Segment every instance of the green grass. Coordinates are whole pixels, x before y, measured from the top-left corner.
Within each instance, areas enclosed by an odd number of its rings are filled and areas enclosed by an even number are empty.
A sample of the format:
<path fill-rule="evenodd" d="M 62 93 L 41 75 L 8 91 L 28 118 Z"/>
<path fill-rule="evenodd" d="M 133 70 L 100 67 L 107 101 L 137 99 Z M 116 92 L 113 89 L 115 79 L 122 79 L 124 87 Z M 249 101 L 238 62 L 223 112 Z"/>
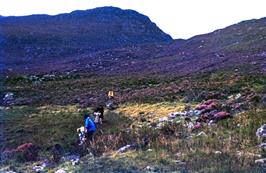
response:
<path fill-rule="evenodd" d="M 266 110 L 251 110 L 232 119 L 222 121 L 211 127 L 206 126 L 201 129 L 207 134 L 207 138 L 203 136 L 187 138 L 187 136 L 196 135 L 201 131 L 190 132 L 180 124 L 170 124 L 161 130 L 148 129 L 145 125 L 140 128 L 133 128 L 131 132 L 127 133 L 120 131 L 128 127 L 135 122 L 131 118 L 111 112 L 106 112 L 106 121 L 104 125 L 100 127 L 94 138 L 95 141 L 91 149 L 98 153 L 101 157 L 97 157 L 95 161 L 89 161 L 89 156 L 85 156 L 79 166 L 75 168 L 67 163 L 60 166 L 65 167 L 69 167 L 77 171 L 82 170 L 86 172 L 95 170 L 99 172 L 106 170 L 121 171 L 137 170 L 141 173 L 146 166 L 151 166 L 160 171 L 169 171 L 187 169 L 191 171 L 197 171 L 210 172 L 215 171 L 228 172 L 232 171 L 237 172 L 252 170 L 261 170 L 260 166 L 253 164 L 257 154 L 262 154 L 260 150 L 255 146 L 260 142 L 255 135 L 256 128 L 264 123 Z M 73 150 L 71 143 L 76 139 L 75 129 L 82 124 L 82 119 L 80 115 L 83 110 L 78 111 L 75 106 L 47 106 L 45 107 L 15 107 L 6 111 L 1 123 L 4 124 L 3 131 L 5 135 L 5 142 L 1 143 L 1 147 L 14 147 L 25 142 L 31 142 L 41 147 L 43 151 L 47 148 L 56 143 L 62 144 L 67 152 Z M 123 154 L 115 154 L 117 149 L 122 146 L 140 141 L 147 136 L 150 142 L 148 146 L 140 150 L 129 151 Z M 176 165 L 173 160 L 180 160 L 186 163 L 186 167 Z M 28 169 L 25 164 L 17 165 L 21 169 Z M 18 126 L 8 126 L 12 122 L 18 122 Z M 95 168 L 95 162 L 101 165 L 99 168 Z M 223 154 L 214 154 L 215 151 L 221 151 Z M 242 157 L 237 156 L 239 152 L 243 153 Z M 101 156 L 104 153 L 110 153 L 106 155 Z"/>
<path fill-rule="evenodd" d="M 69 163 L 61 163 L 47 170 L 54 171 L 60 167 L 79 172 L 103 172 L 107 170 L 129 172 L 133 170 L 143 172 L 146 166 L 151 166 L 160 171 L 188 170 L 192 172 L 258 172 L 262 169 L 259 165 L 255 165 L 254 160 L 259 158 L 258 155 L 266 156 L 265 152 L 255 147 L 261 142 L 255 135 L 256 129 L 265 123 L 266 110 L 254 105 L 247 111 L 237 115 L 231 119 L 224 120 L 212 126 L 205 126 L 199 130 L 192 132 L 184 127 L 184 122 L 181 118 L 179 123 L 166 124 L 161 130 L 152 129 L 148 127 L 146 122 L 141 122 L 138 115 L 151 116 L 148 112 L 156 112 L 155 117 L 161 117 L 186 105 L 180 101 L 184 97 L 189 96 L 193 98 L 188 104 L 193 105 L 203 100 L 200 96 L 201 92 L 210 93 L 216 92 L 224 94 L 220 99 L 226 99 L 231 94 L 244 93 L 247 89 L 259 95 L 265 93 L 266 79 L 264 75 L 247 75 L 237 74 L 232 70 L 228 70 L 181 79 L 173 76 L 162 77 L 140 78 L 136 77 L 128 78 L 107 77 L 97 78 L 82 75 L 78 78 L 69 79 L 65 78 L 44 81 L 39 84 L 29 83 L 25 86 L 21 80 L 9 78 L 5 83 L 6 87 L 2 88 L 2 92 L 13 91 L 16 97 L 29 98 L 33 99 L 33 104 L 22 106 L 13 106 L 9 108 L 1 107 L 0 114 L 1 135 L 3 139 L 0 144 L 0 148 L 14 148 L 23 143 L 31 142 L 41 148 L 41 155 L 49 158 L 49 150 L 55 143 L 63 146 L 65 152 L 78 152 L 74 143 L 77 138 L 76 129 L 83 124 L 82 113 L 91 109 L 81 109 L 70 101 L 73 97 L 94 96 L 104 95 L 109 90 L 115 90 L 116 97 L 122 100 L 118 111 L 106 111 L 106 122 L 98 127 L 98 131 L 94 136 L 94 141 L 89 147 L 97 156 L 94 161 L 87 154 L 82 158 L 79 166 L 74 167 Z M 137 143 L 141 146 L 143 138 L 148 138 L 150 145 L 122 154 L 116 154 L 117 149 L 127 144 Z M 22 172 L 26 172 L 31 169 L 32 163 L 19 164 L 14 161 L 0 169 L 12 169 L 7 167 L 12 165 Z M 172 161 L 181 160 L 187 164 L 180 166 Z M 196 136 L 203 131 L 208 136 Z M 219 150 L 222 154 L 214 154 Z M 149 120 L 153 118 L 145 117 Z M 129 127 L 130 131 L 126 132 Z"/>

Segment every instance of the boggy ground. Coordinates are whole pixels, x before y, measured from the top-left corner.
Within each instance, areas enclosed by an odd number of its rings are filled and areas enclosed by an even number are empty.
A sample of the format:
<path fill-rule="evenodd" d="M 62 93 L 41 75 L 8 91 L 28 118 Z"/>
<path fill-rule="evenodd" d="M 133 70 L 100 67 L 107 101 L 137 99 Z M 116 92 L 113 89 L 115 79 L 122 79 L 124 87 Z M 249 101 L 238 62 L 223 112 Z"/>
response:
<path fill-rule="evenodd" d="M 1 92 L 15 92 L 15 99 L 12 106 L 2 106 L 0 119 L 1 129 L 1 151 L 13 148 L 24 143 L 32 143 L 38 147 L 39 155 L 36 161 L 25 162 L 19 158 L 6 160 L 2 157 L 1 171 L 11 170 L 19 172 L 32 172 L 32 167 L 48 159 L 50 164 L 43 171 L 52 172 L 61 168 L 67 171 L 76 172 L 169 172 L 177 171 L 182 172 L 263 172 L 263 166 L 254 163 L 256 159 L 265 157 L 265 153 L 257 146 L 261 141 L 255 135 L 256 129 L 266 122 L 266 112 L 263 102 L 265 91 L 266 78 L 262 75 L 244 75 L 233 72 L 218 72 L 198 77 L 182 79 L 172 77 L 158 78 L 152 77 L 123 79 L 113 78 L 92 78 L 80 76 L 76 78 L 63 78 L 38 82 L 38 83 L 27 80 L 28 84 L 24 86 L 26 78 L 9 78 Z M 224 101 L 231 95 L 239 93 L 243 95 L 246 91 L 256 93 L 259 97 L 239 111 L 232 111 L 234 118 L 223 120 L 210 126 L 205 124 L 199 129 L 192 131 L 185 126 L 185 120 L 179 117 L 172 122 L 167 123 L 161 128 L 150 128 L 147 121 L 155 121 L 171 112 L 183 110 L 188 104 L 192 107 L 204 100 L 216 97 Z M 90 151 L 80 149 L 75 143 L 76 139 L 76 128 L 82 124 L 82 112 L 91 111 L 91 105 L 105 100 L 104 95 L 109 89 L 113 89 L 117 92 L 116 99 L 120 104 L 118 110 L 105 112 L 106 120 L 94 136 L 94 141 L 89 145 Z M 81 155 L 80 163 L 74 166 L 69 162 L 52 163 L 51 149 L 56 143 L 63 147 L 62 156 L 67 153 L 73 153 Z M 118 153 L 117 149 L 128 144 L 137 144 L 135 148 L 127 150 L 123 153 Z M 71 101 L 73 97 L 81 99 L 75 103 Z M 27 103 L 22 106 L 21 100 Z M 26 102 L 25 98 L 30 100 Z"/>

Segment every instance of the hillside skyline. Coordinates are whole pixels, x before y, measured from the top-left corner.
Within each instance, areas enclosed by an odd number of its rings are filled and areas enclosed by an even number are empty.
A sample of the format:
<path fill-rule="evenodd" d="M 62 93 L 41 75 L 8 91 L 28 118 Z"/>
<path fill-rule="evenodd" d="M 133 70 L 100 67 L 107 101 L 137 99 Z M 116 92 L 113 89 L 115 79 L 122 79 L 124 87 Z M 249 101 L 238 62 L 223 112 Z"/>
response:
<path fill-rule="evenodd" d="M 5 16 L 22 16 L 36 14 L 44 14 L 53 15 L 71 12 L 77 10 L 84 10 L 107 6 L 112 6 L 124 9 L 131 9 L 137 11 L 142 14 L 146 15 L 154 22 L 165 32 L 171 35 L 175 39 L 181 38 L 186 39 L 196 35 L 208 33 L 218 29 L 223 28 L 232 24 L 240 22 L 244 20 L 256 19 L 261 18 L 266 16 L 266 12 L 263 8 L 266 4 L 262 1 L 258 0 L 254 1 L 238 1 L 230 2 L 232 1 L 215 2 L 208 0 L 197 2 L 191 0 L 183 2 L 177 2 L 171 1 L 166 3 L 163 1 L 156 1 L 156 2 L 148 0 L 143 1 L 137 0 L 133 2 L 127 0 L 107 1 L 108 0 L 97 1 L 93 0 L 89 1 L 82 0 L 78 1 L 67 0 L 69 1 L 55 1 L 57 2 L 39 0 L 38 2 L 30 0 L 23 1 L 14 0 L 8 1 L 4 0 L 0 0 L 0 15 Z"/>

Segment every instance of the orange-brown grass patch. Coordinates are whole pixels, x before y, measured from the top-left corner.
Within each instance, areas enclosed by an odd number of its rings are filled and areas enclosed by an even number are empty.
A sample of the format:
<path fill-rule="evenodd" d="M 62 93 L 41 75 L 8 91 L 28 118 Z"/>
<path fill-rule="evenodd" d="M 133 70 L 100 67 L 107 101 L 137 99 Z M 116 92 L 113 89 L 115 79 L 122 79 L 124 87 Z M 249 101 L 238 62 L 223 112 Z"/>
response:
<path fill-rule="evenodd" d="M 148 116 L 149 120 L 154 120 L 168 115 L 169 113 L 174 112 L 181 111 L 184 109 L 185 105 L 184 103 L 176 102 L 171 102 L 173 103 L 167 102 L 160 102 L 162 103 L 151 104 L 147 103 L 143 103 L 139 104 L 139 103 L 126 104 L 117 109 L 116 112 L 121 113 L 127 116 L 134 117 L 140 117 L 138 116 L 145 114 L 143 115 Z"/>

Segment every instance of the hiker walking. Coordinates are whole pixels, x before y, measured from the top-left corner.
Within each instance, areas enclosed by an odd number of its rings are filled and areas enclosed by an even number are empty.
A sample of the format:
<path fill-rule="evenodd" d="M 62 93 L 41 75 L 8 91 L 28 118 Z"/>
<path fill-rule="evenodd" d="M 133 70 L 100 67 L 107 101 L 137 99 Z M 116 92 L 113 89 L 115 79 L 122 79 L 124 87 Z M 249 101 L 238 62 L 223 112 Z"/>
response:
<path fill-rule="evenodd" d="M 81 127 L 77 129 L 77 130 L 79 137 L 79 141 L 80 141 L 79 145 L 81 145 L 85 143 L 87 139 L 90 141 L 92 140 L 92 137 L 95 131 L 96 131 L 96 127 L 93 121 L 86 112 L 83 116 L 84 120 L 84 126 Z"/>
<path fill-rule="evenodd" d="M 86 138 L 90 140 L 92 139 L 92 136 L 95 131 L 96 131 L 96 127 L 93 121 L 86 112 L 84 115 L 85 126 L 86 134 Z"/>
<path fill-rule="evenodd" d="M 95 117 L 94 123 L 95 121 L 96 125 L 97 123 L 102 124 L 104 117 L 104 107 L 102 106 L 97 107 L 94 111 L 93 114 Z"/>

